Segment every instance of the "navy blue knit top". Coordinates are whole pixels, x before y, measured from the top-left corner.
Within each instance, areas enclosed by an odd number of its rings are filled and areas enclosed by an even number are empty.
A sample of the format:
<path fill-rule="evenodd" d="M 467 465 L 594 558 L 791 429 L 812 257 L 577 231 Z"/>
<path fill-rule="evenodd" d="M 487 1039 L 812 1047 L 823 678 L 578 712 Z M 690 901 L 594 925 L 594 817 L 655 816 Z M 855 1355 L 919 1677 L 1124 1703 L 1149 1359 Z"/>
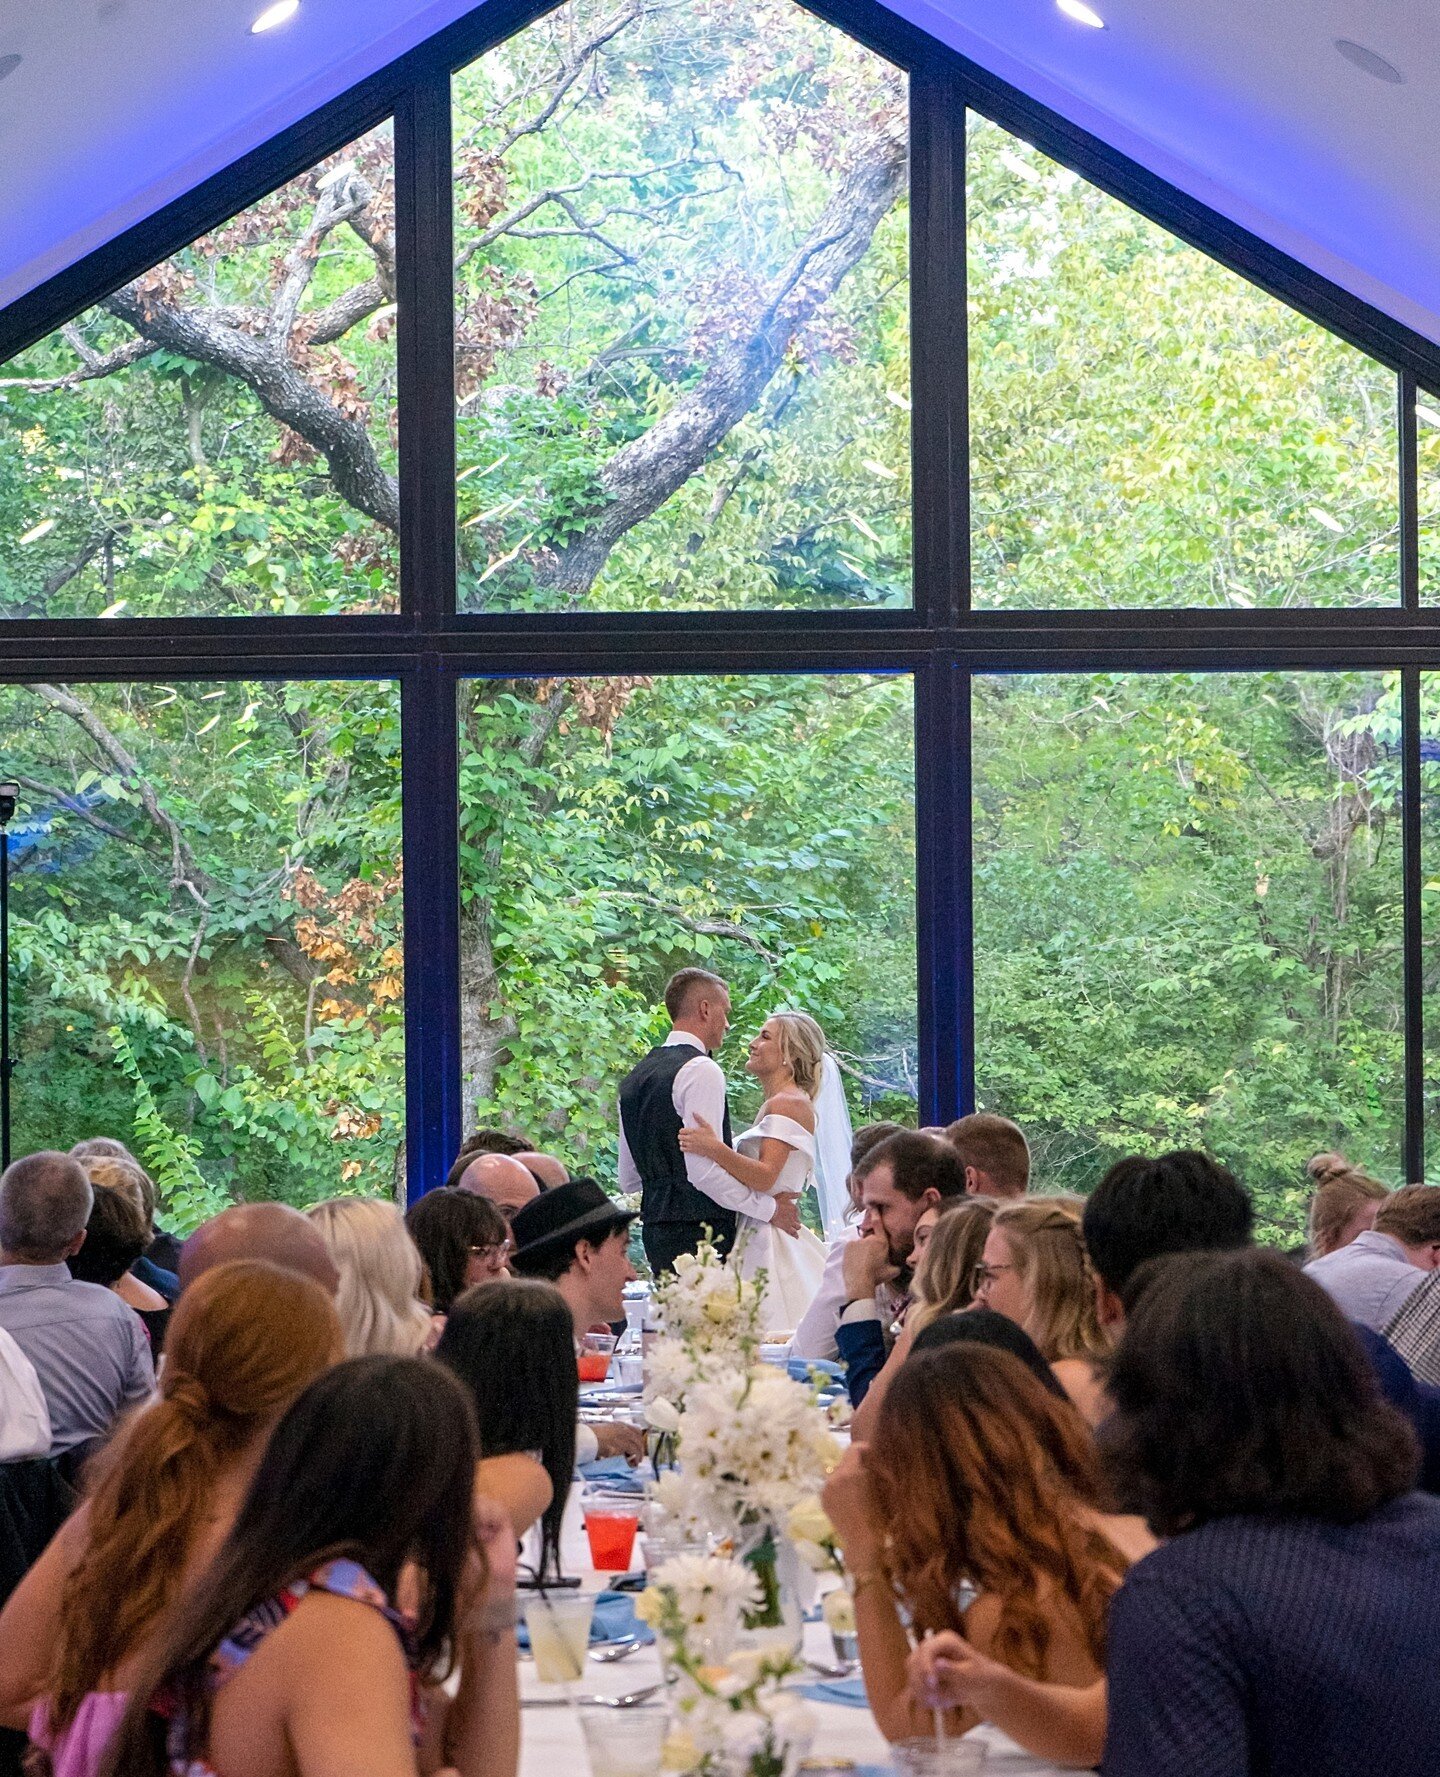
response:
<path fill-rule="evenodd" d="M 1156 1550 L 1133 1566 L 1112 1603 L 1108 1650 L 1109 1719 L 1104 1777 L 1434 1777 L 1440 1770 L 1440 1499 L 1413 1492 L 1360 1523 L 1343 1527 L 1312 1520 L 1239 1517 L 1215 1521 Z"/>

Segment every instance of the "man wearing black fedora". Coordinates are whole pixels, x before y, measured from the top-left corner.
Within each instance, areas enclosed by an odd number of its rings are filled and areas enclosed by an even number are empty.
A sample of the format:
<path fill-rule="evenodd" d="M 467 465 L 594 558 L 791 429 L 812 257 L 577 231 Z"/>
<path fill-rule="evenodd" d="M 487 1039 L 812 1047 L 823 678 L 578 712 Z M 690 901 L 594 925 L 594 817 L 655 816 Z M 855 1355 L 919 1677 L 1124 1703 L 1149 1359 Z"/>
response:
<path fill-rule="evenodd" d="M 541 1193 L 518 1211 L 511 1222 L 512 1253 L 509 1263 L 515 1274 L 552 1283 L 570 1308 L 577 1343 L 593 1327 L 624 1319 L 623 1288 L 636 1277 L 628 1256 L 629 1230 L 636 1214 L 615 1202 L 595 1180 L 580 1177 Z M 623 1453 L 634 1462 L 644 1455 L 644 1434 L 622 1422 L 581 1424 L 577 1441 L 577 1463 Z"/>
<path fill-rule="evenodd" d="M 794 1235 L 801 1225 L 794 1197 L 749 1190 L 707 1157 L 682 1152 L 678 1139 L 682 1127 L 698 1127 L 698 1117 L 731 1141 L 725 1077 L 711 1052 L 723 1041 L 729 1022 L 729 991 L 723 979 L 708 970 L 692 967 L 680 970 L 667 985 L 663 999 L 673 1027 L 666 1039 L 633 1068 L 619 1087 L 619 1184 L 623 1192 L 640 1191 L 645 1253 L 654 1276 L 672 1270 L 677 1257 L 697 1249 L 708 1227 L 720 1254 L 727 1254 L 735 1237 L 738 1211 Z"/>

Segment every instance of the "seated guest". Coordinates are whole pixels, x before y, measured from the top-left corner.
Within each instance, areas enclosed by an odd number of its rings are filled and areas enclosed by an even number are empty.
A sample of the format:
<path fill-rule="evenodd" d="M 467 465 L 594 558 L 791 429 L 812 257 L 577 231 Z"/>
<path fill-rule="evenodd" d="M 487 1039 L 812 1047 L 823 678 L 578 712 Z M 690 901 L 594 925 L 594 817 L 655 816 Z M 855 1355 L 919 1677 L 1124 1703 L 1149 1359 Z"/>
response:
<path fill-rule="evenodd" d="M 475 1403 L 480 1442 L 476 1487 L 505 1508 L 519 1537 L 539 1519 L 542 1526 L 539 1574 L 559 1573 L 559 1532 L 575 1464 L 578 1383 L 573 1324 L 568 1306 L 554 1286 L 534 1280 L 508 1279 L 465 1292 L 452 1306 L 435 1353 L 465 1384 Z"/>
<path fill-rule="evenodd" d="M 66 1261 L 72 1277 L 110 1289 L 138 1314 L 149 1336 L 153 1355 L 158 1356 L 163 1344 L 170 1308 L 166 1298 L 133 1275 L 131 1267 L 146 1245 L 146 1224 L 132 1196 L 92 1181 L 94 1196 L 83 1246 Z"/>
<path fill-rule="evenodd" d="M 927 1210 L 916 1224 L 914 1282 L 910 1309 L 890 1351 L 852 1419 L 852 1436 L 862 1439 L 870 1437 L 883 1397 L 899 1366 L 909 1356 L 915 1337 L 937 1319 L 969 1309 L 974 1299 L 976 1275 L 996 1206 L 988 1197 L 974 1197 Z M 857 1352 L 861 1328 L 869 1328 L 874 1339 L 882 1336 L 879 1320 L 861 1321 L 849 1337 L 852 1361 Z"/>
<path fill-rule="evenodd" d="M 154 1182 L 134 1154 L 121 1142 L 112 1138 L 94 1137 L 76 1143 L 68 1152 L 84 1166 L 95 1159 L 112 1159 L 127 1163 L 135 1168 L 143 1184 L 145 1195 L 144 1207 L 150 1234 L 150 1239 L 142 1266 L 147 1263 L 173 1277 L 177 1276 L 181 1241 L 155 1224 L 155 1213 L 157 1200 Z M 158 1288 L 153 1277 L 145 1273 L 141 1279 Z M 162 1290 L 173 1303 L 174 1299 Z"/>
<path fill-rule="evenodd" d="M 144 1233 L 144 1245 L 131 1268 L 139 1281 L 163 1297 L 167 1304 L 173 1306 L 179 1295 L 178 1276 L 158 1266 L 147 1256 L 153 1233 L 152 1227 L 155 1199 L 153 1184 L 143 1169 L 134 1162 L 116 1157 L 95 1157 L 82 1162 L 92 1185 L 97 1188 L 104 1186 L 120 1192 L 132 1203 L 140 1216 Z"/>
<path fill-rule="evenodd" d="M 976 1302 L 1013 1318 L 1029 1334 L 1076 1405 L 1092 1424 L 1103 1412 L 1103 1390 L 1095 1369 L 1109 1347 L 1096 1317 L 1094 1285 L 1087 1263 L 1079 1206 L 1064 1199 L 1050 1198 L 1002 1205 L 994 1216 L 977 1273 Z"/>
<path fill-rule="evenodd" d="M 1360 1231 L 1353 1239 L 1305 1265 L 1306 1272 L 1331 1295 L 1347 1318 L 1382 1333 L 1389 1327 L 1410 1296 L 1440 1264 L 1440 1189 L 1413 1184 L 1388 1195 L 1378 1206 L 1373 1228 Z"/>
<path fill-rule="evenodd" d="M 1105 1777 L 1193 1777 L 1264 1771 L 1268 1777 L 1346 1777 L 1377 1770 L 1389 1777 L 1427 1777 L 1436 1769 L 1435 1723 L 1440 1704 L 1440 1502 L 1413 1492 L 1418 1454 L 1409 1425 L 1382 1400 L 1356 1336 L 1323 1290 L 1277 1255 L 1242 1251 L 1167 1263 L 1139 1294 L 1110 1372 L 1114 1412 L 1100 1433 L 1117 1491 L 1167 1542 L 1132 1569 L 1111 1608 Z"/>
<path fill-rule="evenodd" d="M 1248 1195 L 1229 1171 L 1198 1150 L 1176 1150 L 1157 1157 L 1129 1156 L 1113 1164 L 1086 1200 L 1082 1213 L 1082 1232 L 1095 1283 L 1098 1318 L 1103 1326 L 1118 1329 L 1124 1322 L 1123 1295 L 1133 1276 L 1146 1261 L 1173 1253 L 1232 1250 L 1251 1244 L 1254 1216 Z"/>
<path fill-rule="evenodd" d="M 571 1312 L 573 1340 L 577 1342 L 592 1328 L 624 1319 L 623 1288 L 637 1277 L 629 1258 L 629 1232 L 636 1213 L 620 1206 L 593 1179 L 581 1178 L 535 1197 L 511 1222 L 513 1272 L 554 1284 Z M 621 1422 L 591 1423 L 578 1427 L 576 1459 L 582 1466 L 600 1457 L 624 1455 L 634 1463 L 645 1455 L 644 1433 Z"/>
<path fill-rule="evenodd" d="M 484 1197 L 495 1205 L 508 1222 L 513 1220 L 517 1212 L 540 1195 L 540 1186 L 534 1174 L 512 1156 L 495 1154 L 481 1154 L 469 1162 L 456 1182 L 458 1187 Z"/>
<path fill-rule="evenodd" d="M 1007 1118 L 992 1113 L 976 1112 L 959 1119 L 944 1128 L 943 1137 L 958 1153 L 965 1168 L 967 1194 L 998 1199 L 1020 1199 L 1029 1191 L 1030 1155 L 1027 1141 L 1020 1127 Z"/>
<path fill-rule="evenodd" d="M 1049 1392 L 1016 1356 L 977 1343 L 917 1353 L 904 1364 L 885 1398 L 872 1443 L 853 1445 L 827 1483 L 823 1497 L 852 1579 L 866 1691 L 877 1725 L 889 1740 L 932 1734 L 937 1724 L 908 1688 L 910 1640 L 949 1634 L 1026 1681 L 1023 1705 L 996 1707 L 991 1718 L 1024 1747 L 1065 1763 L 1094 1764 L 1101 1746 L 1107 1608 L 1130 1563 L 1154 1546 L 1141 1525 L 1108 1515 L 1093 1439 L 1071 1404 Z M 1085 1693 L 1076 1721 L 1043 1703 L 1050 1687 Z M 980 1718 L 969 1708 L 949 1710 L 945 1730 L 963 1734 Z"/>
<path fill-rule="evenodd" d="M 851 1170 L 845 1184 L 855 1225 L 846 1227 L 830 1241 L 819 1288 L 796 1330 L 790 1351 L 793 1356 L 833 1362 L 840 1356 L 835 1336 L 839 1317 L 847 1299 L 843 1271 L 844 1248 L 859 1237 L 858 1221 L 863 1212 L 855 1169 L 872 1149 L 891 1135 L 903 1132 L 900 1124 L 881 1122 L 855 1130 L 850 1153 Z"/>
<path fill-rule="evenodd" d="M 429 1282 L 429 1301 L 435 1315 L 446 1316 L 455 1298 L 470 1287 L 506 1277 L 511 1230 L 501 1214 L 487 1199 L 457 1188 L 446 1187 L 427 1192 L 406 1213 L 405 1224 L 420 1253 Z"/>
<path fill-rule="evenodd" d="M 1082 1222 L 1093 1272 L 1099 1318 L 1115 1335 L 1125 1323 L 1125 1297 L 1134 1289 L 1137 1276 L 1146 1262 L 1171 1254 L 1248 1248 L 1254 1218 L 1247 1195 L 1231 1173 L 1203 1154 L 1193 1150 L 1173 1152 L 1156 1158 L 1129 1157 L 1114 1164 L 1086 1201 Z M 1419 1379 L 1387 1339 L 1358 1323 L 1355 1328 L 1386 1398 L 1410 1420 L 1422 1445 L 1422 1486 L 1440 1492 L 1440 1388 Z M 1422 1292 L 1416 1291 L 1401 1313 L 1406 1315 Z"/>
<path fill-rule="evenodd" d="M 1006 1351 L 1020 1360 L 1051 1394 L 1069 1403 L 1069 1398 L 1050 1367 L 1024 1329 L 1008 1317 L 974 1305 L 965 1311 L 944 1315 L 928 1324 L 916 1334 L 911 1349 L 916 1354 L 960 1344 L 982 1344 Z"/>
<path fill-rule="evenodd" d="M 1359 1234 L 1374 1227 L 1376 1212 L 1389 1193 L 1388 1187 L 1350 1165 L 1341 1154 L 1327 1152 L 1315 1156 L 1307 1163 L 1306 1172 L 1316 1183 L 1308 1214 L 1308 1241 L 1311 1259 L 1323 1257 L 1349 1244 Z"/>
<path fill-rule="evenodd" d="M 424 1346 L 430 1332 L 430 1313 L 420 1298 L 423 1276 L 421 1256 L 395 1203 L 349 1196 L 312 1205 L 306 1215 L 322 1236 L 340 1276 L 335 1300 L 345 1337 L 347 1355 L 413 1355 Z"/>
<path fill-rule="evenodd" d="M 427 1771 L 442 1763 L 466 1777 L 514 1777 L 518 1752 L 513 1543 L 502 1515 L 476 1522 L 473 1490 L 477 1441 L 468 1396 L 443 1366 L 417 1358 L 369 1357 L 345 1361 L 312 1383 L 277 1425 L 224 1544 L 133 1679 L 130 1701 L 115 1737 L 113 1771 L 127 1773 L 286 1773 L 293 1777 L 328 1777 L 337 1773 L 416 1777 L 421 1741 Z M 458 1654 L 459 1686 L 453 1704 L 439 1687 Z"/>
<path fill-rule="evenodd" d="M 109 1736 L 123 1711 L 131 1678 L 179 1598 L 208 1565 L 227 1533 L 275 1422 L 308 1383 L 343 1355 L 339 1323 L 329 1297 L 308 1279 L 266 1264 L 242 1261 L 215 1268 L 189 1290 L 175 1313 L 159 1399 L 130 1420 L 94 1466 L 91 1495 L 59 1532 L 0 1613 L 0 1722 L 29 1729 L 59 1772 L 86 1777 L 97 1771 Z"/>
<path fill-rule="evenodd" d="M 463 1139 L 457 1156 L 444 1183 L 447 1188 L 456 1188 L 469 1163 L 482 1154 L 497 1154 L 508 1156 L 534 1151 L 534 1144 L 525 1136 L 517 1132 L 481 1128 Z"/>
<path fill-rule="evenodd" d="M 853 1406 L 860 1403 L 884 1360 L 868 1322 L 880 1322 L 883 1333 L 897 1305 L 902 1311 L 908 1297 L 916 1229 L 926 1211 L 965 1197 L 965 1172 L 957 1154 L 943 1139 L 918 1132 L 902 1131 L 873 1146 L 854 1170 L 863 1213 L 859 1238 L 841 1249 L 845 1299 L 837 1324 L 836 1342 L 847 1367 L 847 1386 Z"/>
<path fill-rule="evenodd" d="M 333 1297 L 339 1288 L 339 1273 L 319 1229 L 303 1213 L 275 1201 L 233 1205 L 197 1228 L 184 1243 L 179 1262 L 179 1275 L 182 1291 L 212 1266 L 238 1259 L 261 1259 L 308 1275 Z"/>
<path fill-rule="evenodd" d="M 125 1406 L 149 1398 L 155 1383 L 147 1336 L 137 1316 L 111 1290 L 72 1279 L 65 1261 L 81 1249 L 94 1196 L 81 1164 L 57 1151 L 41 1151 L 14 1162 L 0 1178 L 0 1327 L 9 1332 L 34 1367 L 46 1399 L 51 1421 L 53 1455 L 62 1456 L 105 1437 Z"/>
<path fill-rule="evenodd" d="M 542 1152 L 526 1151 L 515 1156 L 531 1173 L 542 1191 L 554 1188 L 569 1181 L 570 1176 L 566 1167 L 557 1157 Z"/>
<path fill-rule="evenodd" d="M 52 1439 L 48 1408 L 34 1367 L 9 1333 L 0 1328 L 0 1465 L 48 1457 Z"/>

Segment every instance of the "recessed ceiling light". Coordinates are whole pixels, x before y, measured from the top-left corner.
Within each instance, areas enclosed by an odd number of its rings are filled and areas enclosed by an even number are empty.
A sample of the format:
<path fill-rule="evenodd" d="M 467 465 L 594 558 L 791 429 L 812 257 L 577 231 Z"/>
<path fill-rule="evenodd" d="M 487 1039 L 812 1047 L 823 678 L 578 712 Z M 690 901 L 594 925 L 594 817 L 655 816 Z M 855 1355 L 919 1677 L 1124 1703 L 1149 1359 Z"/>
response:
<path fill-rule="evenodd" d="M 1337 52 L 1351 64 L 1376 78 L 1391 84 L 1404 84 L 1405 78 L 1402 72 L 1382 56 L 1358 43 L 1347 39 L 1338 39 L 1333 42 Z"/>
<path fill-rule="evenodd" d="M 1057 8 L 1069 18 L 1090 28 L 1105 29 L 1105 21 L 1083 0 L 1056 0 Z"/>
<path fill-rule="evenodd" d="M 23 59 L 19 53 L 11 53 L 0 56 L 0 80 L 4 79 L 15 72 L 21 64 Z"/>
<path fill-rule="evenodd" d="M 254 21 L 250 29 L 252 34 L 264 33 L 285 23 L 295 15 L 299 8 L 300 0 L 274 0 L 274 3 L 265 8 Z"/>

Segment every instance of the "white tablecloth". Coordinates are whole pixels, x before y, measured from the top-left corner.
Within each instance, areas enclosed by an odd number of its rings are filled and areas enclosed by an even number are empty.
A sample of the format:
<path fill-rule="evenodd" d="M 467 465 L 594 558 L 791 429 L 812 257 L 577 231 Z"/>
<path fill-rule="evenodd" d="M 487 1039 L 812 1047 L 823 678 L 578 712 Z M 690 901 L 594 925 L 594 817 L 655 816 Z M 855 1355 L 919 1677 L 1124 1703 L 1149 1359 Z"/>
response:
<path fill-rule="evenodd" d="M 567 1707 L 522 1707 L 521 1777 L 588 1777 L 588 1765 L 577 1720 Z M 811 1703 L 818 1725 L 810 1756 L 812 1764 L 833 1758 L 839 1771 L 862 1765 L 889 1766 L 887 1747 L 868 1710 L 833 1703 Z M 657 1649 L 650 1645 L 615 1663 L 589 1662 L 584 1688 L 588 1695 L 621 1695 L 660 1681 Z M 984 1728 L 974 1731 L 988 1745 L 985 1772 L 1011 1777 L 1061 1777 L 1060 1769 L 1026 1753 L 994 1729 Z M 566 1573 L 583 1575 L 583 1591 L 599 1592 L 616 1576 L 599 1575 L 590 1566 L 574 1493 L 561 1540 Z M 828 1634 L 822 1622 L 806 1624 L 805 1655 L 826 1664 L 834 1660 Z M 539 1683 L 532 1662 L 526 1657 L 520 1662 L 521 1699 L 555 1698 L 558 1687 Z"/>

